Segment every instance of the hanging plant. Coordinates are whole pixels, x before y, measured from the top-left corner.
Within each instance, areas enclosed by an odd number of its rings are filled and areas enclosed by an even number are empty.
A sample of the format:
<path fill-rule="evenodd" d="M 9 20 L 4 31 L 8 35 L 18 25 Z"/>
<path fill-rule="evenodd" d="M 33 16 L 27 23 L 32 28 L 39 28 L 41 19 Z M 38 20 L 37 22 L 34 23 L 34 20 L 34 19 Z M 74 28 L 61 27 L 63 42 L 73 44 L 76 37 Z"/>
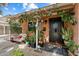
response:
<path fill-rule="evenodd" d="M 58 15 L 60 16 L 62 21 L 65 22 L 69 23 L 73 25 L 75 25 L 77 23 L 70 11 L 71 10 L 63 11 L 65 10 L 61 11 L 57 11 Z"/>

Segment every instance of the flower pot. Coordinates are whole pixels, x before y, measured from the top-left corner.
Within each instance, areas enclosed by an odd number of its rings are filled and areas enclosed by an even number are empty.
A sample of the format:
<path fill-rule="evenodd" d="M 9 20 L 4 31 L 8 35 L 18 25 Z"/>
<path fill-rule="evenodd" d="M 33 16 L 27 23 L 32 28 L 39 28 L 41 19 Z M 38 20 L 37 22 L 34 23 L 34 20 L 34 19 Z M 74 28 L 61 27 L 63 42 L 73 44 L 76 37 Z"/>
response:
<path fill-rule="evenodd" d="M 36 48 L 36 43 L 32 43 L 31 46 L 32 48 Z"/>

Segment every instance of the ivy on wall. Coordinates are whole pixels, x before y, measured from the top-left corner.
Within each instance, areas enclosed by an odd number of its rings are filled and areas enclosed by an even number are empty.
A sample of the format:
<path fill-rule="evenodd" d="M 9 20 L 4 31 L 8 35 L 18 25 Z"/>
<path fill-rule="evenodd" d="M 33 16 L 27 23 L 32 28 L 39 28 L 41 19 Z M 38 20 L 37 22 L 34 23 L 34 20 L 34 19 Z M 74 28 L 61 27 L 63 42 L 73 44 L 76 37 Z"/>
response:
<path fill-rule="evenodd" d="M 12 20 L 9 21 L 11 33 L 13 34 L 16 33 L 14 34 L 18 34 L 22 33 L 22 28 L 21 28 L 19 23 L 18 23 L 14 20 L 10 19 Z"/>
<path fill-rule="evenodd" d="M 75 25 L 77 23 L 73 15 L 72 15 L 70 10 L 65 11 L 63 10 L 61 11 L 59 11 L 57 12 L 59 16 L 60 16 L 62 21 L 65 22 L 69 23 L 73 25 Z"/>
<path fill-rule="evenodd" d="M 45 17 L 50 17 L 52 15 L 52 11 L 45 9 L 47 8 L 40 9 L 40 7 L 38 11 L 35 11 L 31 13 L 32 12 L 26 13 L 25 13 L 19 16 L 19 21 L 21 24 L 24 20 L 27 21 L 27 20 L 30 21 L 35 21 L 37 18 L 38 15 L 40 18 Z"/>
<path fill-rule="evenodd" d="M 72 28 L 64 27 L 62 29 L 62 38 L 64 39 L 66 46 L 69 50 L 70 51 L 74 54 L 75 50 L 77 50 L 79 46 L 79 45 L 78 45 L 74 42 L 72 36 L 73 38 L 73 32 Z M 77 22 L 76 21 L 70 10 L 64 10 L 60 11 L 59 9 L 56 9 L 58 16 L 62 18 L 61 19 L 64 23 L 72 25 L 76 25 Z"/>

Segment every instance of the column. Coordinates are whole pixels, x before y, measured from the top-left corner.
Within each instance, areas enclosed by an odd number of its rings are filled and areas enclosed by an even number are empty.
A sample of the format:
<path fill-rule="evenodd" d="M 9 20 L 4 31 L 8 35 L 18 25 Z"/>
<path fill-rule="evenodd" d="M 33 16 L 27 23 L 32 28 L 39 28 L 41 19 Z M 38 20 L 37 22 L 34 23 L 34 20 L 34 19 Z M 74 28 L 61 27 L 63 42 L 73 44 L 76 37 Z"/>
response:
<path fill-rule="evenodd" d="M 76 26 L 75 24 L 74 27 L 74 37 L 73 35 L 74 40 L 78 45 L 79 43 L 79 4 L 75 4 L 75 11 L 74 9 L 75 13 L 75 18 L 77 22 Z M 79 49 L 78 50 L 79 52 Z M 79 53 L 78 54 L 79 56 Z"/>
<path fill-rule="evenodd" d="M 4 27 L 3 30 L 4 28 L 3 32 L 5 36 L 5 25 L 2 27 Z"/>
<path fill-rule="evenodd" d="M 5 25 L 3 25 L 3 31 L 4 39 L 6 39 L 5 32 Z"/>
<path fill-rule="evenodd" d="M 38 49 L 38 20 L 37 18 L 36 27 L 36 49 Z"/>
<path fill-rule="evenodd" d="M 9 27 L 9 41 L 10 39 L 10 25 Z"/>

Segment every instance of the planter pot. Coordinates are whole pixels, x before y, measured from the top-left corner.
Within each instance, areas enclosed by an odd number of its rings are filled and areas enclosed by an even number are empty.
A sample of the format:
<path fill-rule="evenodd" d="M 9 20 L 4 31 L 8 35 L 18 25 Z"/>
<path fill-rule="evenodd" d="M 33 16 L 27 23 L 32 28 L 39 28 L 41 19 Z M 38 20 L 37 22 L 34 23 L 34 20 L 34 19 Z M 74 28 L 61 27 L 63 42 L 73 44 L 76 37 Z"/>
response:
<path fill-rule="evenodd" d="M 26 42 L 26 45 L 29 45 L 29 42 Z"/>
<path fill-rule="evenodd" d="M 32 43 L 31 46 L 32 48 L 36 48 L 36 43 Z"/>
<path fill-rule="evenodd" d="M 29 48 L 31 45 L 29 41 L 27 41 L 26 44 Z"/>

